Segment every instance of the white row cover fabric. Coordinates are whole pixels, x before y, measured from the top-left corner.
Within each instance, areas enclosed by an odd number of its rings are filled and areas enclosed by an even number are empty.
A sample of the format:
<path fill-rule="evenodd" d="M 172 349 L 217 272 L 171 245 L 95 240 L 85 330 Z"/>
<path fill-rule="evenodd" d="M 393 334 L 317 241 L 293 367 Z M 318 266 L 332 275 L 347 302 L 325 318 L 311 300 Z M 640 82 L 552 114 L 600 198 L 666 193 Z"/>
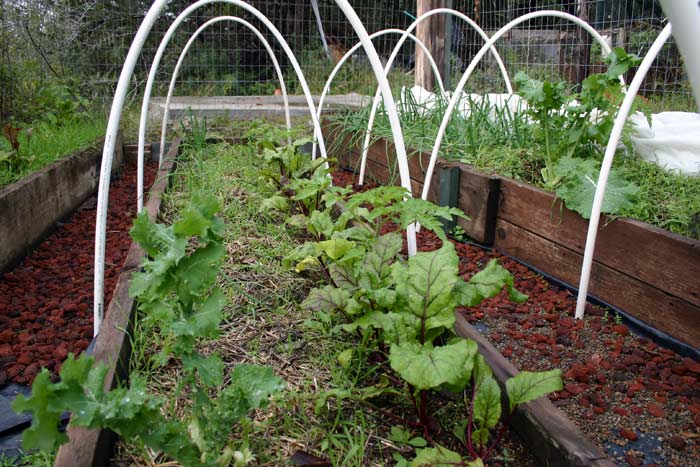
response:
<path fill-rule="evenodd" d="M 651 124 L 650 126 L 646 116 L 638 112 L 629 117 L 630 121 L 634 123 L 635 130 L 631 137 L 634 147 L 639 156 L 648 161 L 653 162 L 666 169 L 694 176 L 700 175 L 700 113 L 670 111 L 651 115 Z"/>
<path fill-rule="evenodd" d="M 636 153 L 645 160 L 657 164 L 667 170 L 695 176 L 700 175 L 700 113 L 670 111 L 651 115 L 651 126 L 645 114 L 638 112 L 628 117 L 634 128 L 631 138 Z M 527 102 L 516 94 L 502 94 L 491 93 L 487 94 L 466 94 L 457 107 L 460 115 L 466 119 L 470 114 L 470 104 L 482 106 L 487 101 L 489 108 L 489 119 L 493 122 L 505 107 L 513 115 L 527 109 Z M 419 86 L 411 88 L 402 88 L 399 108 L 399 112 L 415 111 L 424 116 L 430 114 L 435 108 L 439 99 L 446 103 L 452 95 L 448 91 L 442 97 Z M 591 119 L 599 118 L 595 112 Z"/>

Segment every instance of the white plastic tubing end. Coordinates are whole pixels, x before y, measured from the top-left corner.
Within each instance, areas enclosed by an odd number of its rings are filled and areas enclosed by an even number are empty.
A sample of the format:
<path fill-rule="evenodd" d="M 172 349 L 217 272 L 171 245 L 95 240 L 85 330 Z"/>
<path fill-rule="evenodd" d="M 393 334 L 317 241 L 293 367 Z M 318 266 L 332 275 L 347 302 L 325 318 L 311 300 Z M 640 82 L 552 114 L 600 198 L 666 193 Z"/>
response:
<path fill-rule="evenodd" d="M 586 241 L 575 314 L 575 319 L 581 319 L 584 315 L 589 286 L 590 277 L 602 205 L 608 179 L 618 142 L 621 136 L 624 126 L 642 82 L 661 49 L 672 34 L 670 22 L 661 32 L 648 51 L 628 88 L 615 120 L 606 149 L 596 187 Z"/>
<path fill-rule="evenodd" d="M 405 146 L 395 101 L 392 94 L 384 69 L 377 53 L 362 22 L 347 0 L 335 0 L 347 18 L 358 36 L 371 65 L 381 91 L 386 111 L 388 115 L 392 131 L 400 175 L 401 184 L 408 192 L 408 196 L 412 196 L 412 190 Z M 411 224 L 407 229 L 408 256 L 414 256 L 417 252 L 415 224 Z"/>

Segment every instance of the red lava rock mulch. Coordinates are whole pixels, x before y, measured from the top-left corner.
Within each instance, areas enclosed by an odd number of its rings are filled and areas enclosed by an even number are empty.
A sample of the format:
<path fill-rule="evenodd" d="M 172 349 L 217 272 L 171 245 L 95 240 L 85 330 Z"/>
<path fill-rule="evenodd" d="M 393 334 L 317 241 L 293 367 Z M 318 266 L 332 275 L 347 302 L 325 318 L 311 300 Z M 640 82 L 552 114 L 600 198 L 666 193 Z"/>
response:
<path fill-rule="evenodd" d="M 565 389 L 550 396 L 553 403 L 559 407 L 593 440 L 622 466 L 700 466 L 700 363 L 659 346 L 649 339 L 635 335 L 610 312 L 589 303 L 584 320 L 573 319 L 577 297 L 567 290 L 549 282 L 532 270 L 512 259 L 474 245 L 453 242 L 460 257 L 460 274 L 466 280 L 483 268 L 490 259 L 495 258 L 514 275 L 516 288 L 530 296 L 526 303 L 516 304 L 509 300 L 506 293 L 485 301 L 481 306 L 458 310 L 474 325 L 509 359 L 520 369 L 534 371 L 561 368 L 564 374 Z M 441 247 L 441 242 L 433 232 L 422 231 L 418 235 L 419 251 L 430 251 Z"/>
<path fill-rule="evenodd" d="M 95 203 L 89 200 L 63 223 L 12 271 L 0 276 L 0 387 L 12 382 L 29 385 L 43 366 L 56 374 L 69 352 L 78 354 L 86 349 L 92 339 L 94 236 L 96 209 Z M 128 232 L 135 214 L 136 166 L 124 166 L 120 179 L 113 178 L 110 189 L 105 263 L 105 304 L 109 302 L 131 242 Z M 155 165 L 146 165 L 144 184 L 148 188 L 155 179 L 157 169 Z"/>
<path fill-rule="evenodd" d="M 336 170 L 331 173 L 334 186 L 344 187 L 351 186 L 354 192 L 364 192 L 377 187 L 378 184 L 366 177 L 363 186 L 356 183 L 358 177 L 354 172 L 343 170 Z"/>

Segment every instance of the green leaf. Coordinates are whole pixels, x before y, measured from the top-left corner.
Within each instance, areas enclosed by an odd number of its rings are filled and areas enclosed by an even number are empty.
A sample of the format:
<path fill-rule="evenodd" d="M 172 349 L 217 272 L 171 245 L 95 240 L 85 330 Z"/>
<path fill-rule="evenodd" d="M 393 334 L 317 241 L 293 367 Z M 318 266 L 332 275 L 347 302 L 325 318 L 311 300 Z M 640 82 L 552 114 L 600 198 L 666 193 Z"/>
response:
<path fill-rule="evenodd" d="M 275 375 L 272 368 L 255 365 L 245 364 L 236 365 L 230 375 L 231 381 L 231 385 L 242 390 L 248 400 L 248 404 L 251 410 L 266 406 L 268 402 L 269 397 L 285 388 L 285 384 L 281 378 Z"/>
<path fill-rule="evenodd" d="M 489 439 L 490 433 L 487 428 L 480 428 L 472 431 L 472 442 L 476 445 L 483 446 L 487 444 Z"/>
<path fill-rule="evenodd" d="M 153 257 L 168 249 L 174 240 L 175 236 L 171 228 L 160 224 L 152 223 L 150 220 L 147 212 L 143 211 L 137 217 L 132 228 L 130 230 L 130 235 L 134 241 L 138 242 L 140 246 L 144 249 L 149 256 Z"/>
<path fill-rule="evenodd" d="M 314 311 L 322 311 L 328 313 L 338 310 L 343 310 L 347 307 L 350 295 L 347 291 L 330 285 L 323 286 L 325 287 L 312 289 L 307 297 L 301 304 L 302 308 Z"/>
<path fill-rule="evenodd" d="M 298 262 L 294 268 L 295 272 L 300 273 L 310 268 L 314 268 L 319 267 L 321 264 L 317 257 L 309 256 Z"/>
<path fill-rule="evenodd" d="M 288 200 L 286 197 L 275 195 L 264 199 L 260 205 L 259 212 L 278 211 L 285 211 L 289 208 L 288 204 Z"/>
<path fill-rule="evenodd" d="M 400 307 L 418 318 L 424 323 L 424 331 L 437 327 L 450 327 L 454 321 L 454 310 L 456 303 L 452 292 L 458 277 L 458 258 L 453 245 L 449 242 L 445 242 L 442 248 L 436 251 L 419 253 L 409 259 L 407 264 L 395 263 L 392 267 L 392 276 L 396 285 L 397 301 Z"/>
<path fill-rule="evenodd" d="M 557 187 L 556 193 L 565 203 L 568 208 L 577 212 L 584 218 L 589 219 L 591 214 L 599 173 L 599 165 L 597 161 L 590 159 L 581 159 L 567 156 L 560 159 L 556 166 L 556 172 L 564 181 Z M 605 213 L 615 214 L 624 209 L 632 206 L 639 188 L 632 183 L 625 180 L 616 169 L 611 169 L 601 210 Z"/>
<path fill-rule="evenodd" d="M 205 357 L 197 353 L 183 355 L 182 362 L 184 371 L 193 374 L 196 369 L 202 383 L 206 387 L 213 387 L 220 386 L 223 381 L 223 373 L 225 365 L 218 354 L 214 354 Z"/>
<path fill-rule="evenodd" d="M 202 297 L 209 289 L 215 281 L 219 271 L 219 265 L 226 253 L 226 249 L 221 243 L 211 243 L 196 250 L 191 254 L 180 261 L 176 274 L 180 282 L 178 289 L 178 295 L 182 300 L 191 301 L 196 297 Z"/>
<path fill-rule="evenodd" d="M 505 287 L 509 292 L 510 299 L 516 302 L 521 302 L 527 299 L 526 295 L 521 294 L 513 288 L 513 277 L 508 270 L 498 264 L 497 259 L 492 259 L 483 270 L 476 274 L 467 282 L 460 280 L 456 283 L 455 292 L 458 303 L 463 306 L 478 306 L 484 299 L 494 297 Z"/>
<path fill-rule="evenodd" d="M 364 329 L 371 328 L 383 330 L 382 337 L 384 342 L 390 344 L 394 343 L 397 344 L 405 342 L 415 342 L 420 324 L 419 319 L 407 313 L 386 313 L 379 311 L 375 311 L 366 314 L 358 318 L 350 325 L 343 327 L 347 330 L 353 330 L 358 327 Z"/>
<path fill-rule="evenodd" d="M 23 431 L 22 438 L 23 446 L 26 450 L 39 449 L 45 452 L 49 452 L 68 440 L 67 436 L 58 430 L 60 417 L 65 409 L 62 405 L 55 404 L 54 399 L 58 388 L 51 384 L 49 370 L 43 369 L 36 377 L 32 386 L 32 392 L 29 398 L 19 394 L 12 404 L 12 408 L 16 413 L 30 412 L 32 416 L 31 426 Z"/>
<path fill-rule="evenodd" d="M 506 387 L 509 400 L 510 409 L 511 413 L 517 405 L 523 404 L 563 388 L 562 377 L 561 379 L 562 372 L 558 369 L 541 372 L 533 372 L 523 371 L 506 381 Z"/>
<path fill-rule="evenodd" d="M 391 233 L 380 236 L 376 239 L 370 250 L 366 254 L 363 261 L 356 265 L 356 274 L 358 278 L 358 284 L 365 289 L 378 289 L 386 285 L 386 281 L 391 273 L 391 264 L 395 261 L 403 246 L 403 242 L 402 235 L 398 233 Z"/>
<path fill-rule="evenodd" d="M 464 380 L 466 371 L 465 362 L 472 359 L 476 344 L 470 345 L 470 341 L 459 340 L 450 344 L 438 347 L 434 347 L 430 344 L 421 345 L 414 342 L 406 342 L 391 345 L 389 358 L 391 367 L 405 380 L 417 390 L 434 389 L 444 384 L 454 385 Z"/>
<path fill-rule="evenodd" d="M 225 304 L 226 300 L 221 289 L 217 287 L 212 292 L 205 301 L 199 308 L 197 312 L 185 320 L 176 321 L 171 324 L 170 328 L 175 335 L 180 336 L 211 337 L 217 337 L 219 332 L 219 327 L 222 317 L 222 311 Z"/>
<path fill-rule="evenodd" d="M 340 238 L 335 238 L 329 240 L 318 242 L 316 244 L 316 253 L 319 254 L 324 253 L 331 259 L 335 261 L 339 259 L 355 246 L 355 242 L 354 242 Z"/>
<path fill-rule="evenodd" d="M 409 467 L 452 467 L 458 463 L 462 463 L 462 459 L 461 455 L 437 444 L 435 448 L 422 449 L 418 450 L 416 456 L 409 465 Z M 473 467 L 477 467 L 476 463 Z"/>
<path fill-rule="evenodd" d="M 354 349 L 350 348 L 343 351 L 338 354 L 337 359 L 340 364 L 343 368 L 348 368 L 351 362 L 353 354 L 353 350 Z"/>
<path fill-rule="evenodd" d="M 487 430 L 496 426 L 500 420 L 501 412 L 501 390 L 494 378 L 489 377 L 482 380 L 476 389 L 476 394 L 473 407 L 474 412 L 473 414 L 474 420 L 479 428 L 483 428 Z"/>

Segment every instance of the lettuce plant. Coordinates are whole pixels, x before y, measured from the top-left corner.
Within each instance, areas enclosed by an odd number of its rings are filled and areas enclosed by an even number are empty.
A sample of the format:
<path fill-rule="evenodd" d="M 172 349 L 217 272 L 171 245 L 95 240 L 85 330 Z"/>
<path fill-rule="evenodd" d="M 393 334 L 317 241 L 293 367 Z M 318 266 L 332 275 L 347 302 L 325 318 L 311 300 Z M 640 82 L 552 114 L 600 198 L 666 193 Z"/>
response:
<path fill-rule="evenodd" d="M 177 394 L 192 397 L 191 411 L 182 417 L 167 417 L 168 399 L 148 392 L 145 379 L 133 374 L 128 385 L 111 390 L 103 383 L 109 368 L 84 354 L 77 360 L 71 355 L 62 367 L 59 383 L 51 383 L 48 371 L 44 369 L 36 378 L 29 398 L 18 396 L 12 408 L 19 412 L 32 412 L 32 425 L 22 434 L 25 448 L 51 449 L 68 440 L 58 429 L 59 416 L 65 411 L 71 411 L 71 425 L 92 428 L 108 428 L 125 438 L 137 437 L 153 450 L 163 452 L 186 467 L 245 465 L 254 459 L 248 449 L 235 450 L 227 443 L 231 427 L 252 410 L 267 405 L 269 396 L 283 389 L 282 380 L 269 368 L 252 365 L 237 365 L 230 373 L 230 382 L 224 385 L 224 364 L 217 354 L 203 355 L 196 350 L 200 342 L 217 337 L 225 300 L 222 290 L 215 285 L 221 261 L 226 252 L 222 239 L 224 224 L 216 215 L 220 208 L 214 197 L 195 198 L 193 203 L 172 226 L 152 223 L 144 212 L 137 219 L 130 233 L 151 258 L 144 261 L 143 270 L 132 275 L 130 294 L 138 298 L 143 317 L 161 336 L 164 348 L 155 358 L 155 364 L 164 364 L 171 359 L 179 359 L 183 367 Z M 195 247 L 188 253 L 188 245 Z"/>

